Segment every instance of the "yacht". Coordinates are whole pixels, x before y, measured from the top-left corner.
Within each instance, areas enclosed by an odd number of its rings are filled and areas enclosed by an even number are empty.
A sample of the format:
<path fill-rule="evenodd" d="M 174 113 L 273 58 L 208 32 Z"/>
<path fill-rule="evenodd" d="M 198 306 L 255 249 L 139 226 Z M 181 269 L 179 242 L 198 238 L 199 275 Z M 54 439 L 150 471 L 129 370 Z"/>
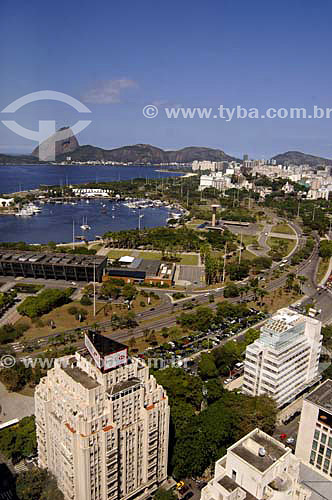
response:
<path fill-rule="evenodd" d="M 82 230 L 87 231 L 85 230 L 89 230 L 92 228 L 88 225 L 87 220 L 87 216 L 84 220 L 84 216 L 83 218 L 83 222 L 81 226 L 80 227 Z"/>

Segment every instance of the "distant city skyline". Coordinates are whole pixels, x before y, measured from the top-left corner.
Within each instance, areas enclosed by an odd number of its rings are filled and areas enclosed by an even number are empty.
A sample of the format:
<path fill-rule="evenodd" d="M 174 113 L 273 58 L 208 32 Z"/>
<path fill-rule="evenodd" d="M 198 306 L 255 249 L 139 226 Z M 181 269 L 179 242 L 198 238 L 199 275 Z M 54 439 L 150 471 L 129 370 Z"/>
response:
<path fill-rule="evenodd" d="M 3 0 L 1 8 L 3 24 L 0 36 L 1 81 L 0 110 L 19 97 L 40 90 L 53 90 L 66 93 L 84 102 L 91 110 L 92 124 L 78 136 L 79 144 L 90 144 L 109 149 L 129 144 L 146 143 L 165 149 L 177 149 L 188 146 L 203 146 L 221 149 L 237 158 L 248 152 L 249 157 L 268 158 L 283 151 L 296 150 L 329 158 L 332 154 L 330 119 L 315 120 L 311 119 L 236 119 L 231 121 L 204 119 L 169 119 L 161 113 L 153 120 L 145 119 L 141 109 L 147 105 L 195 107 L 240 106 L 257 109 L 300 107 L 310 109 L 314 106 L 332 107 L 330 58 L 331 40 L 329 33 L 332 4 L 324 0 L 317 6 L 308 1 L 295 1 L 290 4 L 284 0 L 272 5 L 262 0 L 244 1 L 212 0 L 206 4 L 171 1 L 164 5 L 148 0 L 138 4 L 112 4 L 102 1 L 93 10 L 88 2 L 58 2 L 56 9 L 38 0 L 28 4 L 20 0 L 14 5 L 8 0 Z M 55 119 L 59 127 L 74 124 L 78 114 L 62 103 L 44 102 L 27 105 L 15 114 L 15 120 L 27 128 L 37 129 L 39 119 Z M 30 153 L 37 143 L 15 136 L 0 123 L 0 153 Z M 8 115 L 0 115 L 0 119 L 8 119 Z"/>

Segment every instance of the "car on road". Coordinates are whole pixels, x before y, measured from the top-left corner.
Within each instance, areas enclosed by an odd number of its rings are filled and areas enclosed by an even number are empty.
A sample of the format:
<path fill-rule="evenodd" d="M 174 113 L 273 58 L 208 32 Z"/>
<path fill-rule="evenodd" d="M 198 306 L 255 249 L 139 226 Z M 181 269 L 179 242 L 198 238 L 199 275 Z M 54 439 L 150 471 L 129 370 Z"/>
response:
<path fill-rule="evenodd" d="M 72 280 L 71 285 L 75 285 L 73 286 L 77 285 L 77 283 L 73 281 Z"/>
<path fill-rule="evenodd" d="M 291 445 L 295 443 L 295 439 L 292 437 L 288 437 L 290 438 L 286 439 L 286 443 L 288 444 L 292 444 Z"/>

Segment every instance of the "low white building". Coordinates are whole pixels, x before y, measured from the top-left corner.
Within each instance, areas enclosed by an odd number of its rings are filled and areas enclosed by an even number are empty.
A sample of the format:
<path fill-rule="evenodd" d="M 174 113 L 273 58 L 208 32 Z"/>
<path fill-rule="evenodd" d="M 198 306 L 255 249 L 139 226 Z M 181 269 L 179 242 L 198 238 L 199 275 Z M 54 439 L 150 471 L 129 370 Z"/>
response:
<path fill-rule="evenodd" d="M 98 188 L 75 188 L 71 189 L 76 196 L 89 197 L 99 196 L 103 197 L 107 197 L 111 195 L 112 191 L 112 190 L 108 189 Z"/>
<path fill-rule="evenodd" d="M 319 320 L 300 314 L 294 310 L 287 308 L 283 308 L 273 315 L 261 328 L 260 338 L 246 348 L 244 376 L 242 392 L 251 396 L 257 396 L 263 394 L 267 394 L 275 400 L 278 407 L 284 406 L 294 400 L 299 393 L 319 380 L 318 366 L 322 343 L 321 324 Z"/>
<path fill-rule="evenodd" d="M 14 198 L 0 198 L 0 207 L 8 207 L 14 204 Z"/>
<path fill-rule="evenodd" d="M 291 450 L 275 439 L 256 428 L 228 449 L 226 455 L 216 462 L 214 478 L 202 489 L 201 500 L 295 500 L 309 500 L 311 496 L 311 491 L 299 482 L 300 460 L 293 455 Z"/>

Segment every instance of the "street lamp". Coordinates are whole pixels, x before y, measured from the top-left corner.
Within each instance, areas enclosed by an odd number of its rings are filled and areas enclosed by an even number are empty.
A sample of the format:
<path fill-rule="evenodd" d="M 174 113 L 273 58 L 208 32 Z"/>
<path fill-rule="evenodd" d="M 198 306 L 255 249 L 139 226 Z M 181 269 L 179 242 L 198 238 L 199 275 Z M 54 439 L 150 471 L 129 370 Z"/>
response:
<path fill-rule="evenodd" d="M 141 228 L 141 218 L 145 217 L 144 216 L 144 214 L 140 214 L 142 215 L 139 215 L 139 222 L 138 220 L 139 226 L 139 232 Z"/>

